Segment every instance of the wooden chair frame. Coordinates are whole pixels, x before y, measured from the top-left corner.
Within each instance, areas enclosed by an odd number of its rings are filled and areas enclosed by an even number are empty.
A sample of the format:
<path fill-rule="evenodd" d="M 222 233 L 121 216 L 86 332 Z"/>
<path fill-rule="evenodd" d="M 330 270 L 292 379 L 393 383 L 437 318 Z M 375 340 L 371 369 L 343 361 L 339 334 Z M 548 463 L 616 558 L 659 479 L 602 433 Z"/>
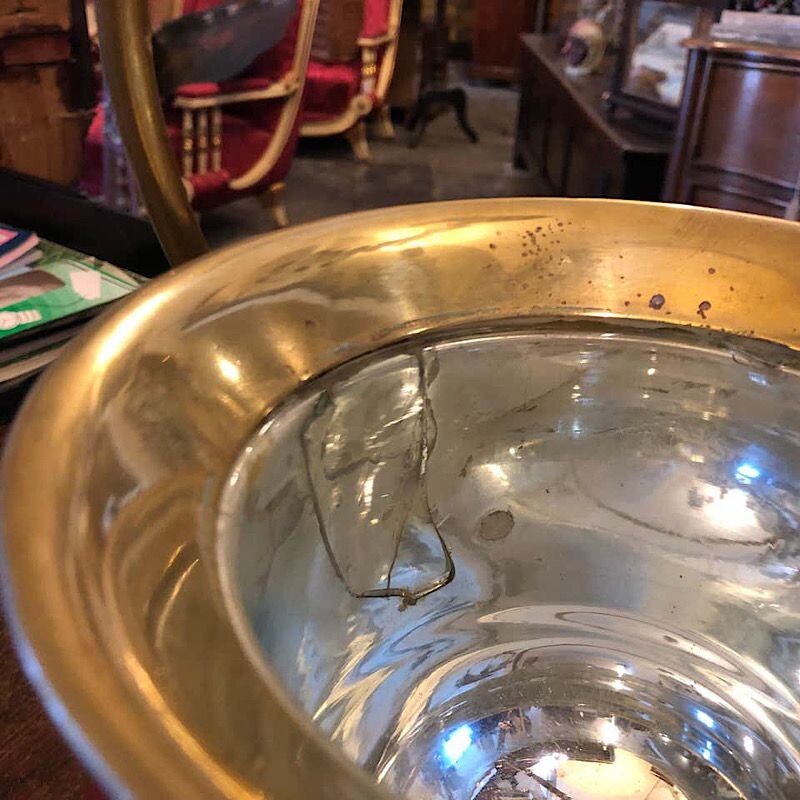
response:
<path fill-rule="evenodd" d="M 267 147 L 246 173 L 230 181 L 230 188 L 235 191 L 246 190 L 263 180 L 277 162 L 285 148 L 299 113 L 318 8 L 319 0 L 304 0 L 291 70 L 265 89 L 216 94 L 205 97 L 176 97 L 173 106 L 182 111 L 182 177 L 187 180 L 194 175 L 220 169 L 224 143 L 222 137 L 222 108 L 227 105 L 283 99 L 284 103 L 278 123 Z"/>
<path fill-rule="evenodd" d="M 388 112 L 383 104 L 394 72 L 396 60 L 403 0 L 391 0 L 387 32 L 379 37 L 362 37 L 357 40 L 361 55 L 361 89 L 352 99 L 343 113 L 332 119 L 304 123 L 301 129 L 301 135 L 309 137 L 320 137 L 347 133 L 356 156 L 363 160 L 369 159 L 369 149 L 366 138 L 365 117 L 374 111 L 379 113 L 379 133 L 386 138 L 393 138 L 394 134 Z M 378 50 L 384 48 L 382 57 L 378 66 Z"/>

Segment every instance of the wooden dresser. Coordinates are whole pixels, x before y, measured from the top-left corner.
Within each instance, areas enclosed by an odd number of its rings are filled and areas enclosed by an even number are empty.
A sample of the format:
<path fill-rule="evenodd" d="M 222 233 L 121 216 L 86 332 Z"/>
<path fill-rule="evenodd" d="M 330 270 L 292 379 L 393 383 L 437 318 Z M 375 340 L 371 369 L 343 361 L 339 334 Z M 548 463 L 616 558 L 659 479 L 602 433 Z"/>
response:
<path fill-rule="evenodd" d="M 520 33 L 534 31 L 536 8 L 535 0 L 476 0 L 473 19 L 472 56 L 470 68 L 472 76 L 477 78 L 516 81 L 519 74 Z"/>
<path fill-rule="evenodd" d="M 582 78 L 572 78 L 565 73 L 563 61 L 558 55 L 556 37 L 538 34 L 522 35 L 522 61 L 521 90 L 514 163 L 519 167 L 538 171 L 555 195 L 579 197 L 608 197 L 644 200 L 656 200 L 660 198 L 672 140 L 672 133 L 662 126 L 618 112 L 613 120 L 608 117 L 603 96 L 609 85 L 613 62 L 608 58 L 597 73 Z"/>
<path fill-rule="evenodd" d="M 80 176 L 84 134 L 94 113 L 95 97 L 90 55 L 90 47 L 83 0 L 39 0 L 35 3 L 16 0 L 0 0 L 0 166 L 66 185 L 74 184 Z"/>
<path fill-rule="evenodd" d="M 789 204 L 800 174 L 800 51 L 736 43 L 690 40 L 687 44 L 690 54 L 685 92 L 663 197 L 667 200 L 781 217 Z"/>

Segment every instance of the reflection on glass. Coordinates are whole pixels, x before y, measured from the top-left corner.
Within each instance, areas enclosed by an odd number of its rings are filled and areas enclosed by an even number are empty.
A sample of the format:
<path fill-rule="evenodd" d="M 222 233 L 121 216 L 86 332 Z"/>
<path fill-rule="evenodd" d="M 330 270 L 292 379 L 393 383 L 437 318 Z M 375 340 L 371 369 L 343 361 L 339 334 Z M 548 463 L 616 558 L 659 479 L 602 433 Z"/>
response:
<path fill-rule="evenodd" d="M 658 0 L 643 0 L 639 7 L 632 34 L 633 40 L 629 65 L 624 90 L 628 93 L 674 107 L 678 106 L 681 100 L 687 57 L 687 52 L 680 43 L 691 36 L 697 12 L 695 7 Z"/>
<path fill-rule="evenodd" d="M 423 800 L 795 800 L 800 796 L 800 591 L 800 374 L 795 367 L 764 367 L 765 382 L 753 381 L 743 353 L 653 334 L 627 335 L 580 331 L 542 334 L 519 332 L 410 343 L 364 358 L 311 382 L 281 407 L 248 443 L 223 502 L 222 561 L 260 651 L 324 735 L 399 797 Z"/>

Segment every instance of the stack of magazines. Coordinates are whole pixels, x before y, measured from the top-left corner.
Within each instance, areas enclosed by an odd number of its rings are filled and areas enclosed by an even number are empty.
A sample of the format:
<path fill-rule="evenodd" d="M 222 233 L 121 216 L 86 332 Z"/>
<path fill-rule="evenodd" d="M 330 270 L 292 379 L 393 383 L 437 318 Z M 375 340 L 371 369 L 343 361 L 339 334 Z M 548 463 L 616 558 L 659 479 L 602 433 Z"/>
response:
<path fill-rule="evenodd" d="M 40 239 L 34 232 L 21 230 L 0 224 L 0 390 L 4 390 L 35 374 L 55 358 L 63 345 L 77 333 L 88 320 L 99 313 L 107 304 L 131 293 L 142 285 L 142 279 L 97 259 Z"/>

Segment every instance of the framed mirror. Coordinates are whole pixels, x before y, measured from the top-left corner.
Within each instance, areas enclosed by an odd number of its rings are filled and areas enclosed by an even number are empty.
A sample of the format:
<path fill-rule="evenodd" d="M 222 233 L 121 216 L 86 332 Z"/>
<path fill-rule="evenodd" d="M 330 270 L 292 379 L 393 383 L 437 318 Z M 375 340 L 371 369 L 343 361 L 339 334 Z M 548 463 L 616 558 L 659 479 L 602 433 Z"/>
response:
<path fill-rule="evenodd" d="M 612 112 L 619 107 L 627 108 L 637 114 L 659 120 L 669 124 L 675 122 L 682 97 L 688 54 L 682 44 L 686 39 L 707 35 L 712 23 L 719 18 L 722 8 L 718 0 L 701 0 L 697 2 L 682 0 L 624 0 L 624 11 L 620 45 L 608 100 Z"/>

